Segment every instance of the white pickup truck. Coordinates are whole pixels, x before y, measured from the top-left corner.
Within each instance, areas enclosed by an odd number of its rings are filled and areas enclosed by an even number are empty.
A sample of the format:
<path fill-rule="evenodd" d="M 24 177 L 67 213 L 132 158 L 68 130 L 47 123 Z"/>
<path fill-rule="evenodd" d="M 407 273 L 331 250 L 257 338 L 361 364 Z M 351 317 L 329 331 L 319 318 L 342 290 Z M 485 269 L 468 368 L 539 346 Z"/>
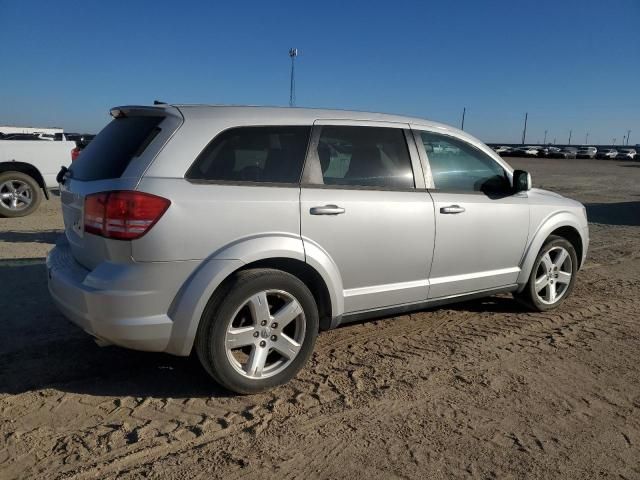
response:
<path fill-rule="evenodd" d="M 17 217 L 29 215 L 36 210 L 43 197 L 49 199 L 49 189 L 58 187 L 56 177 L 62 166 L 68 166 L 72 161 L 71 152 L 76 146 L 76 142 L 65 140 L 58 141 L 42 140 L 0 140 L 0 216 L 9 217 Z"/>

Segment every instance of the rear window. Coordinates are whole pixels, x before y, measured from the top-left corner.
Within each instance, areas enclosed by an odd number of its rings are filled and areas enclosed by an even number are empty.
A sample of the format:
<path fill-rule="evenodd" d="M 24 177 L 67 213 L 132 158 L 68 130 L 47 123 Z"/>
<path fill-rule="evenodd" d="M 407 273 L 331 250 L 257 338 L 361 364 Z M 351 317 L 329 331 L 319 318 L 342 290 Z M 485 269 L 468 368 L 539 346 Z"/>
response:
<path fill-rule="evenodd" d="M 151 141 L 160 131 L 159 124 L 165 117 L 157 116 L 134 116 L 114 119 L 100 132 L 82 152 L 78 159 L 73 162 L 70 168 L 74 180 L 88 181 L 118 178 L 123 174 L 132 159 L 142 154 Z"/>
<path fill-rule="evenodd" d="M 198 157 L 187 173 L 186 178 L 192 180 L 266 183 L 298 183 L 303 165 L 310 131 L 310 127 L 302 126 L 270 126 L 268 127 L 244 127 L 234 128 L 223 132 L 210 143 Z"/>

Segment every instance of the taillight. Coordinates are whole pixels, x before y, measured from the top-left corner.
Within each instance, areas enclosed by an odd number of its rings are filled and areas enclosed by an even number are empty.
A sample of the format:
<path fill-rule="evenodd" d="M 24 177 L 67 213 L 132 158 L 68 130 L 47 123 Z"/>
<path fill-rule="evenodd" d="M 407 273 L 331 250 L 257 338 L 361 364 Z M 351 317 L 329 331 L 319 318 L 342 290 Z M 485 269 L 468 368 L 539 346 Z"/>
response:
<path fill-rule="evenodd" d="M 126 240 L 133 240 L 141 237 L 150 230 L 155 223 L 159 220 L 170 205 L 170 201 L 161 197 L 142 192 L 132 191 L 113 191 L 91 194 L 85 197 L 84 222 L 84 231 L 107 238 Z"/>
<path fill-rule="evenodd" d="M 76 147 L 71 150 L 71 160 L 74 161 L 77 159 L 81 151 L 78 147 Z"/>

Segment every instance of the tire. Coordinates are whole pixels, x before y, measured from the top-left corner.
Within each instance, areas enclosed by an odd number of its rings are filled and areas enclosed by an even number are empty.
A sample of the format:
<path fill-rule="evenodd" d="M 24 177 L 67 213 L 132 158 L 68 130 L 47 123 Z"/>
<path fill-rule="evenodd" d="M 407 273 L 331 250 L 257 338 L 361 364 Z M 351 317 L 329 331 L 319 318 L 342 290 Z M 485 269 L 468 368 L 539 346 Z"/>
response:
<path fill-rule="evenodd" d="M 42 199 L 42 193 L 40 187 L 34 178 L 24 173 L 12 171 L 0 173 L 0 216 L 12 218 L 26 216 L 34 212 L 38 207 Z"/>
<path fill-rule="evenodd" d="M 319 322 L 318 310 L 313 296 L 305 284 L 293 275 L 275 269 L 253 269 L 236 273 L 216 291 L 209 301 L 201 319 L 195 342 L 196 353 L 205 370 L 220 384 L 229 390 L 242 394 L 252 394 L 270 389 L 287 382 L 295 376 L 311 356 L 318 332 Z M 260 309 L 262 305 L 268 305 L 268 311 Z"/>
<path fill-rule="evenodd" d="M 552 235 L 545 242 L 535 260 L 528 282 L 523 291 L 515 296 L 519 301 L 535 311 L 547 311 L 556 308 L 568 298 L 574 288 L 578 264 L 577 254 L 572 244 L 564 238 Z M 560 255 L 563 250 L 567 255 L 564 259 Z M 556 292 L 552 296 L 551 291 Z M 566 276 L 570 272 L 570 277 Z"/>

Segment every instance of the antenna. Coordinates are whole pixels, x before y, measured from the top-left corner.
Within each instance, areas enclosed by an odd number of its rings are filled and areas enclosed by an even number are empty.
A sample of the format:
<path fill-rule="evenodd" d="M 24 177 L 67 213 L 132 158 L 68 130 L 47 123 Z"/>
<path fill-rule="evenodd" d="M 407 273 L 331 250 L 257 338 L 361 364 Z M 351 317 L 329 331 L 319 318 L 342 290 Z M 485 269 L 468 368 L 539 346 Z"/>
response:
<path fill-rule="evenodd" d="M 298 55 L 298 48 L 290 48 L 289 51 L 289 55 L 291 59 L 291 63 L 290 86 L 290 93 L 289 106 L 291 107 L 295 106 L 296 101 L 295 90 L 295 59 Z"/>
<path fill-rule="evenodd" d="M 461 125 L 461 130 L 464 130 L 465 117 L 466 111 L 466 107 L 463 108 L 463 109 Z"/>

